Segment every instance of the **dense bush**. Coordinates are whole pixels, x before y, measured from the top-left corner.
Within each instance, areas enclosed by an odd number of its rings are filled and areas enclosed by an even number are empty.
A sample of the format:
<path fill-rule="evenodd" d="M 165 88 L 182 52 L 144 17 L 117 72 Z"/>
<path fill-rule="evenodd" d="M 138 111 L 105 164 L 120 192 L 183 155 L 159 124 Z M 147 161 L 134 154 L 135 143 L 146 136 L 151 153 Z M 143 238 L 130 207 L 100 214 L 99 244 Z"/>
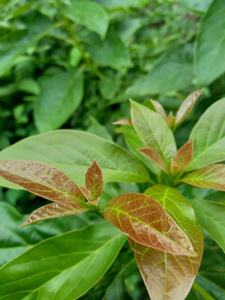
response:
<path fill-rule="evenodd" d="M 109 175 L 90 149 L 82 149 L 87 157 L 83 158 L 81 153 L 74 158 L 74 152 L 81 139 L 68 131 L 50 132 L 56 129 L 81 129 L 115 142 L 139 157 L 149 170 L 152 180 L 166 185 L 171 184 L 163 174 L 159 175 L 146 157 L 137 153 L 136 148 L 141 148 L 131 126 L 114 127 L 112 121 L 129 118 L 128 97 L 139 101 L 152 110 L 158 110 L 160 102 L 164 106 L 169 119 L 169 126 L 173 126 L 175 114 L 184 98 L 192 91 L 205 87 L 205 91 L 197 103 L 195 110 L 191 112 L 181 126 L 174 132 L 178 148 L 187 142 L 191 129 L 207 107 L 217 100 L 224 97 L 225 77 L 225 54 L 224 50 L 225 4 L 223 0 L 206 1 L 188 0 L 176 1 L 118 0 L 96 0 L 92 1 L 72 0 L 27 1 L 9 0 L 0 2 L 0 113 L 1 117 L 0 132 L 0 149 L 4 149 L 20 139 L 40 133 L 45 133 L 23 141 L 0 153 L 0 160 L 17 159 L 25 159 L 46 162 L 59 168 L 61 163 L 66 164 L 62 170 L 78 184 L 82 186 L 87 167 L 96 158 L 103 170 L 104 187 L 100 203 L 103 209 L 109 200 L 122 193 L 143 193 L 148 187 L 144 180 L 137 180 L 138 176 L 132 173 L 126 180 L 118 173 Z M 20 229 L 16 228 L 26 219 L 25 214 L 48 202 L 23 190 L 17 189 L 8 182 L 2 180 L 0 209 L 2 231 L 0 249 L 1 265 L 5 264 L 43 240 L 46 245 L 52 242 L 48 238 L 64 233 L 70 230 L 79 230 L 86 232 L 86 225 L 99 226 L 96 222 L 102 219 L 90 212 L 82 215 L 49 220 Z M 220 246 L 224 241 L 224 193 L 220 191 L 215 192 L 205 189 L 189 188 L 180 183 L 179 190 L 188 199 L 200 199 L 191 201 L 205 237 L 205 248 L 201 267 L 195 283 L 187 299 L 225 299 L 224 282 L 224 255 L 220 248 L 211 238 L 213 237 Z M 91 299 L 112 299 L 146 299 L 146 292 L 135 263 L 132 252 L 125 243 L 116 261 L 97 284 L 82 298 Z M 204 204 L 208 202 L 216 225 L 217 238 L 211 233 L 206 225 L 209 215 L 204 212 Z M 130 163 L 121 163 L 119 170 L 125 171 L 135 165 L 141 173 L 143 166 L 136 166 L 136 161 L 132 156 Z M 101 144 L 101 139 L 85 133 L 90 146 Z M 63 140 L 71 134 L 70 153 L 64 154 Z M 54 149 L 41 147 L 44 139 L 48 139 L 55 145 Z M 221 120 L 219 137 L 223 136 L 223 120 Z M 61 134 L 60 142 L 50 139 Z M 216 118 L 216 114 L 207 120 L 209 124 Z M 208 157 L 205 165 L 212 163 Z M 158 102 L 149 101 L 150 96 Z M 111 158 L 117 163 L 117 156 Z M 222 137 L 221 148 L 225 144 Z"/>

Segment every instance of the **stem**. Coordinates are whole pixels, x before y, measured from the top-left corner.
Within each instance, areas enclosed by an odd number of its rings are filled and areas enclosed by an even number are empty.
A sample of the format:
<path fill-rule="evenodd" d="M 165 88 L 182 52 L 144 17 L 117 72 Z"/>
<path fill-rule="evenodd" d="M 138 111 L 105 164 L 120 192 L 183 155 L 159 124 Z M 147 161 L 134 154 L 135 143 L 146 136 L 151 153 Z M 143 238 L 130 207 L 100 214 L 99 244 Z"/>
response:
<path fill-rule="evenodd" d="M 215 298 L 214 298 L 207 292 L 195 281 L 193 284 L 193 287 L 204 299 L 209 300 L 215 300 Z"/>

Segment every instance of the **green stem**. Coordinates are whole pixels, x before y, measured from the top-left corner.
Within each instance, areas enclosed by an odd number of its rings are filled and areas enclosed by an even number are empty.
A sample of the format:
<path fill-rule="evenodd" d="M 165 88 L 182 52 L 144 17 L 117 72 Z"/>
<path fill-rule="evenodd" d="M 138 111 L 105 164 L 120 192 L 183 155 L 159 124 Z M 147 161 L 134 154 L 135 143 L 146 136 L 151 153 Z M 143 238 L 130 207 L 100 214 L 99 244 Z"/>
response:
<path fill-rule="evenodd" d="M 193 287 L 204 299 L 209 300 L 215 300 L 215 298 L 214 298 L 207 292 L 195 281 L 193 284 Z"/>

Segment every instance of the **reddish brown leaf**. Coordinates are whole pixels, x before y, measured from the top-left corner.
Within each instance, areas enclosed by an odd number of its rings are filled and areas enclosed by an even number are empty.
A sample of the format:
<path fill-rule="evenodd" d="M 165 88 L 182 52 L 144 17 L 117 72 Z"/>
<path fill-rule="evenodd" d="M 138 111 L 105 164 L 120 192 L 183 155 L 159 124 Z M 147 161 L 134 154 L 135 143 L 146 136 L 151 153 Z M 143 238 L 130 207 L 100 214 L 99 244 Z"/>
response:
<path fill-rule="evenodd" d="M 148 148 L 144 148 L 142 149 L 138 149 L 138 151 L 145 155 L 147 158 L 157 166 L 162 169 L 166 174 L 167 172 L 167 167 L 162 157 L 161 156 L 156 150 Z"/>
<path fill-rule="evenodd" d="M 167 124 L 170 128 L 173 127 L 175 121 L 175 117 L 173 116 L 173 112 L 171 111 L 167 117 L 167 121 L 166 119 Z"/>
<path fill-rule="evenodd" d="M 196 102 L 204 90 L 204 88 L 196 91 L 195 91 L 188 96 L 183 102 L 179 108 L 176 115 L 175 124 L 176 127 L 182 123 L 186 118 L 192 110 Z"/>
<path fill-rule="evenodd" d="M 181 181 L 194 186 L 204 188 L 209 188 L 218 190 L 225 191 L 225 165 L 223 164 L 215 164 L 197 170 L 187 174 L 181 179 Z"/>
<path fill-rule="evenodd" d="M 87 188 L 79 186 L 79 188 L 83 195 L 87 201 L 91 201 L 93 199 L 93 195 L 92 194 Z"/>
<path fill-rule="evenodd" d="M 185 144 L 177 151 L 176 155 L 172 161 L 171 164 L 171 168 L 170 170 L 172 174 L 176 174 L 180 171 L 186 168 L 191 162 L 193 154 L 193 139 Z"/>
<path fill-rule="evenodd" d="M 28 161 L 12 160 L 7 161 L 0 161 L 0 175 L 7 180 L 14 183 L 35 194 L 50 200 L 55 201 L 69 201 L 84 202 L 84 198 L 78 186 L 68 177 L 60 170 L 47 164 L 40 162 Z"/>
<path fill-rule="evenodd" d="M 44 206 L 38 209 L 33 213 L 29 216 L 29 217 L 20 227 L 34 223 L 40 221 L 48 219 L 53 218 L 64 216 L 73 215 L 87 211 L 89 210 L 82 205 L 78 203 L 72 202 L 57 202 L 59 201 L 52 203 Z"/>
<path fill-rule="evenodd" d="M 190 202 L 183 196 L 176 189 L 160 185 L 156 185 L 156 186 L 149 188 L 146 193 L 160 202 L 166 210 L 186 233 L 191 241 L 197 255 L 191 257 L 180 255 L 175 255 L 163 252 L 156 249 L 146 247 L 137 243 L 129 238 L 130 244 L 134 251 L 137 263 L 150 296 L 152 300 L 181 300 L 185 299 L 191 288 L 193 282 L 198 272 L 201 260 L 203 249 L 203 235 L 200 229 Z"/>
<path fill-rule="evenodd" d="M 137 242 L 143 245 L 178 255 L 185 255 L 192 256 L 196 255 L 194 252 L 193 247 L 188 237 L 185 233 L 176 223 L 159 202 L 149 196 L 142 194 L 129 193 L 131 194 L 122 194 L 112 199 L 107 205 L 104 212 L 105 219 L 112 223 L 120 230 Z"/>
<path fill-rule="evenodd" d="M 156 112 L 162 116 L 165 121 L 167 118 L 166 113 L 163 107 L 160 103 L 156 101 L 151 99 L 152 100 L 150 100 L 155 109 Z"/>
<path fill-rule="evenodd" d="M 88 168 L 86 173 L 85 180 L 86 188 L 90 191 L 93 196 L 92 200 L 95 200 L 101 195 L 103 187 L 103 181 L 102 172 L 100 167 L 96 161 L 95 159 L 89 168 Z"/>
<path fill-rule="evenodd" d="M 122 119 L 117 121 L 116 121 L 111 124 L 116 125 L 121 125 L 132 126 L 132 124 L 131 120 L 126 119 Z"/>

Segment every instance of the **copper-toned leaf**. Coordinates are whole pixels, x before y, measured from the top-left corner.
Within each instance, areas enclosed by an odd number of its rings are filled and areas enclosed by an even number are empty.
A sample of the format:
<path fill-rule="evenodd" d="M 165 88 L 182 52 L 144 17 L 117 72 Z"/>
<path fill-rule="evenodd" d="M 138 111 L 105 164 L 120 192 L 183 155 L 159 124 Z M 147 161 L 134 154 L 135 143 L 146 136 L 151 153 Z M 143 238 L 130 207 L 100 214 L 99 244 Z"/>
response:
<path fill-rule="evenodd" d="M 186 168 L 191 162 L 193 154 L 193 139 L 185 144 L 177 151 L 176 155 L 172 161 L 171 164 L 171 169 L 170 169 L 172 174 L 176 174 L 180 171 Z"/>
<path fill-rule="evenodd" d="M 204 90 L 204 88 L 196 91 L 195 91 L 188 96 L 181 105 L 178 110 L 176 115 L 175 124 L 176 127 L 182 123 L 186 118 L 192 110 L 196 102 Z"/>
<path fill-rule="evenodd" d="M 174 112 L 170 111 L 169 115 L 168 115 L 166 120 L 167 124 L 170 128 L 173 127 L 173 126 L 175 122 L 175 116 L 174 118 L 173 113 Z"/>
<path fill-rule="evenodd" d="M 60 170 L 55 167 L 49 165 L 41 162 L 28 161 L 16 160 L 10 160 L 8 161 L 0 161 L 0 175 L 9 181 L 14 183 L 35 194 L 50 200 L 55 201 L 69 201 L 84 202 L 84 198 L 78 186 L 68 177 Z"/>
<path fill-rule="evenodd" d="M 132 193 L 120 195 L 112 199 L 107 205 L 104 212 L 105 219 L 112 223 L 120 230 L 134 240 L 143 245 L 155 248 L 164 251 L 178 255 L 185 255 L 192 256 L 196 255 L 192 245 L 188 237 L 185 233 L 176 223 L 170 215 L 166 212 L 161 204 L 156 200 L 144 194 Z"/>
<path fill-rule="evenodd" d="M 85 176 L 85 180 L 86 188 L 90 191 L 93 196 L 92 200 L 95 200 L 101 195 L 103 187 L 103 181 L 102 172 L 100 167 L 96 161 L 95 159 L 89 168 L 88 168 Z"/>
<path fill-rule="evenodd" d="M 142 149 L 138 149 L 138 151 L 145 155 L 147 158 L 157 166 L 162 169 L 166 174 L 167 172 L 167 167 L 163 159 L 159 153 L 153 149 L 148 148 L 144 148 Z"/>
<path fill-rule="evenodd" d="M 156 112 L 162 116 L 165 121 L 167 118 L 166 113 L 162 105 L 158 102 L 152 99 L 150 100 L 155 109 Z"/>
<path fill-rule="evenodd" d="M 186 183 L 197 187 L 208 188 L 224 191 L 225 191 L 225 165 L 223 164 L 215 164 L 197 170 L 187 174 L 181 179 L 181 181 Z"/>
<path fill-rule="evenodd" d="M 86 211 L 89 210 L 82 205 L 78 203 L 72 202 L 55 202 L 44 206 L 38 209 L 33 213 L 32 213 L 29 217 L 20 227 L 34 223 L 40 221 L 48 219 L 53 218 L 64 216 L 73 215 L 81 213 Z"/>
<path fill-rule="evenodd" d="M 132 126 L 132 124 L 131 120 L 126 119 L 122 119 L 117 121 L 116 121 L 111 124 L 116 125 L 121 125 Z"/>
<path fill-rule="evenodd" d="M 91 201 L 93 198 L 93 194 L 85 187 L 83 187 L 79 186 L 79 188 L 83 195 L 87 201 Z"/>
<path fill-rule="evenodd" d="M 175 255 L 163 252 L 156 249 L 146 247 L 135 242 L 129 239 L 130 244 L 134 251 L 136 260 L 149 294 L 152 300 L 181 300 L 185 299 L 191 288 L 193 282 L 200 266 L 203 249 L 203 235 L 200 229 L 190 202 L 178 191 L 176 189 L 160 185 L 149 188 L 145 193 L 158 200 L 189 237 L 197 255 L 195 257 L 191 257 L 180 255 Z"/>

